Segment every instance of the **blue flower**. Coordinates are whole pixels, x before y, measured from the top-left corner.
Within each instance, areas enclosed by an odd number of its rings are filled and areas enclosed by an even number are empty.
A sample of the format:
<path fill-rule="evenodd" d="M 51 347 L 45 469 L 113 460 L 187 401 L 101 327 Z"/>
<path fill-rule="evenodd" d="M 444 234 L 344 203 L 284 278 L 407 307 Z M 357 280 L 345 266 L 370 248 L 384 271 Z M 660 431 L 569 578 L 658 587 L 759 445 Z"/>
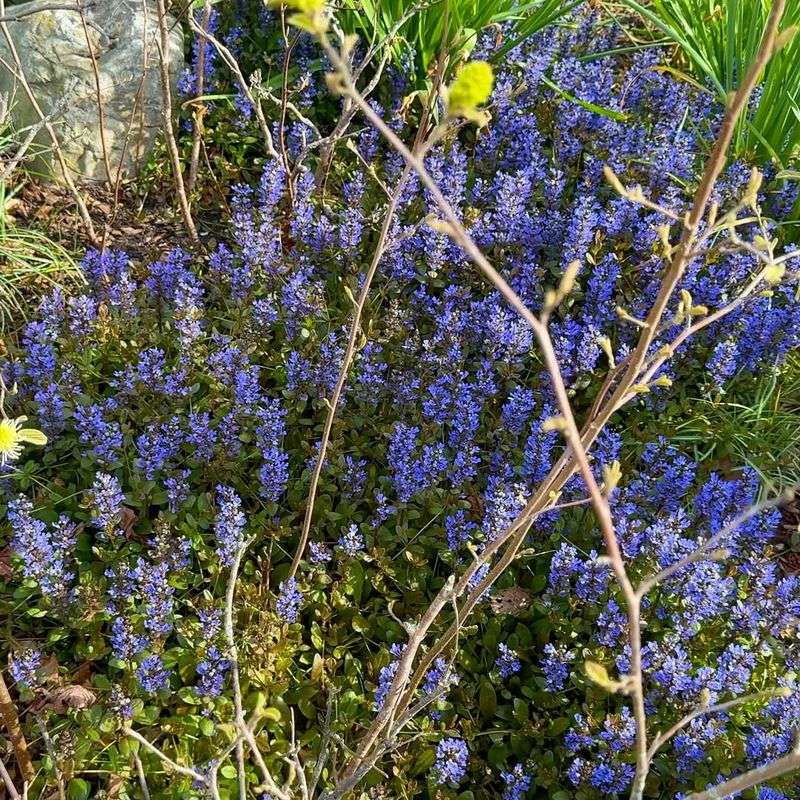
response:
<path fill-rule="evenodd" d="M 123 503 L 125 498 L 119 481 L 116 477 L 105 473 L 97 473 L 90 492 L 92 521 L 95 526 L 106 535 L 114 534 L 121 520 Z"/>
<path fill-rule="evenodd" d="M 39 670 L 41 669 L 43 661 L 42 653 L 34 648 L 22 651 L 14 652 L 11 657 L 9 665 L 9 670 L 14 681 L 22 687 L 29 689 L 33 689 L 39 686 Z"/>
<path fill-rule="evenodd" d="M 521 670 L 521 663 L 516 652 L 508 647 L 506 644 L 501 642 L 498 646 L 498 650 L 499 654 L 495 661 L 495 666 L 498 670 L 501 678 L 505 679 L 517 673 Z"/>
<path fill-rule="evenodd" d="M 137 678 L 143 690 L 149 693 L 165 690 L 169 687 L 169 680 L 171 672 L 164 667 L 161 657 L 155 654 L 147 657 L 142 661 L 136 671 Z"/>
<path fill-rule="evenodd" d="M 217 553 L 222 563 L 228 567 L 232 564 L 235 556 L 243 545 L 244 539 L 243 533 L 246 520 L 241 508 L 241 499 L 232 488 L 222 485 L 217 485 L 217 503 L 218 509 L 214 529 L 217 542 Z"/>
<path fill-rule="evenodd" d="M 437 746 L 436 755 L 436 761 L 433 766 L 433 771 L 436 782 L 442 785 L 457 786 L 465 777 L 469 760 L 469 755 L 466 743 L 460 738 L 451 737 L 442 739 Z"/>
<path fill-rule="evenodd" d="M 22 495 L 9 503 L 7 516 L 12 529 L 11 548 L 20 559 L 24 576 L 36 582 L 44 595 L 54 599 L 67 600 L 71 595 L 71 585 L 75 577 L 70 565 L 77 538 L 76 526 L 64 515 L 50 527 L 32 516 L 33 505 Z"/>
<path fill-rule="evenodd" d="M 363 534 L 361 533 L 357 524 L 353 523 L 349 527 L 339 538 L 338 543 L 339 547 L 343 550 L 346 555 L 353 557 L 359 554 L 365 547 L 365 542 Z"/>
<path fill-rule="evenodd" d="M 505 771 L 501 772 L 501 777 L 506 786 L 502 796 L 502 800 L 522 800 L 530 788 L 532 781 L 531 776 L 524 771 L 523 765 L 518 763 L 511 771 Z"/>
<path fill-rule="evenodd" d="M 280 593 L 276 605 L 276 612 L 286 622 L 293 623 L 297 621 L 299 613 L 303 600 L 303 596 L 299 589 L 295 578 L 289 578 L 285 581 L 281 582 L 279 587 Z"/>
<path fill-rule="evenodd" d="M 223 657 L 217 647 L 210 645 L 207 650 L 203 660 L 197 665 L 196 670 L 199 679 L 195 689 L 197 694 L 206 697 L 217 697 L 221 694 L 226 674 L 230 670 L 231 664 L 230 660 Z"/>

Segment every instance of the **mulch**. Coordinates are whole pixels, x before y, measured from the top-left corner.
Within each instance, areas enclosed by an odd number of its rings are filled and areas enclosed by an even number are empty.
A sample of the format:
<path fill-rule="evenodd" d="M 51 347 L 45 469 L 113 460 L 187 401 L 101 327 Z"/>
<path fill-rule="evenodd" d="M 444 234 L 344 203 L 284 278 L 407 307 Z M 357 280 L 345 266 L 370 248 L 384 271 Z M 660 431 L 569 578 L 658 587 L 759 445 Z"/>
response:
<path fill-rule="evenodd" d="M 781 520 L 779 524 L 776 538 L 778 545 L 782 547 L 779 558 L 784 571 L 788 574 L 800 574 L 800 492 L 795 492 L 792 499 L 782 504 L 780 508 L 781 514 Z"/>
<path fill-rule="evenodd" d="M 80 188 L 97 233 L 105 247 L 124 250 L 134 259 L 154 257 L 173 247 L 179 246 L 192 250 L 192 243 L 175 213 L 169 200 L 152 197 L 144 200 L 127 187 L 121 187 L 116 199 L 113 191 L 99 185 L 90 185 Z M 38 228 L 73 252 L 80 253 L 93 245 L 85 230 L 72 195 L 65 187 L 28 182 L 18 192 L 11 208 L 11 214 L 16 223 Z"/>

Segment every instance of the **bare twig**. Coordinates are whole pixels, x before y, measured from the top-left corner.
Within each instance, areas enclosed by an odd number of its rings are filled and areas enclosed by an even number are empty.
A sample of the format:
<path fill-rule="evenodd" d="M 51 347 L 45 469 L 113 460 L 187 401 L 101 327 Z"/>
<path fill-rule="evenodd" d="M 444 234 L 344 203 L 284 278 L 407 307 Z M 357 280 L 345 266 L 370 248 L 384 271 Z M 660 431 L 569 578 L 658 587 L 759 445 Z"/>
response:
<path fill-rule="evenodd" d="M 39 4 L 34 8 L 21 10 L 11 14 L 4 14 L 0 19 L 0 23 L 9 22 L 15 22 L 33 15 L 49 11 L 71 11 L 81 13 L 81 7 L 77 2 L 72 4 L 62 3 L 51 3 Z M 82 9 L 85 10 L 94 6 L 94 1 L 83 4 Z"/>
<path fill-rule="evenodd" d="M 170 69 L 170 43 L 165 0 L 156 0 L 157 4 L 159 37 L 158 44 L 160 73 L 162 93 L 161 111 L 162 117 L 162 125 L 172 168 L 174 184 L 185 226 L 193 242 L 199 242 L 199 237 L 193 220 L 184 182 L 178 148 L 173 127 L 173 111 Z"/>
<path fill-rule="evenodd" d="M 136 767 L 137 777 L 142 794 L 143 800 L 151 800 L 151 796 L 149 790 L 143 765 L 138 753 L 134 753 L 133 756 L 135 767 Z"/>
<path fill-rule="evenodd" d="M 279 787 L 273 778 L 261 753 L 251 727 L 245 719 L 243 708 L 238 656 L 233 621 L 233 610 L 238 573 L 244 553 L 251 543 L 252 539 L 244 542 L 237 552 L 231 565 L 227 587 L 224 614 L 224 632 L 231 668 L 231 673 L 235 719 L 234 723 L 240 734 L 248 744 L 252 752 L 254 759 L 262 774 L 262 780 L 268 791 L 278 800 L 290 800 L 288 795 Z"/>
<path fill-rule="evenodd" d="M 652 576 L 642 581 L 637 588 L 636 593 L 641 599 L 654 588 L 670 578 L 691 564 L 711 557 L 715 549 L 724 545 L 727 539 L 744 524 L 765 511 L 780 505 L 793 496 L 795 488 L 791 488 L 777 497 L 761 502 L 739 514 L 719 531 L 704 542 L 693 552 Z"/>
<path fill-rule="evenodd" d="M 382 226 L 375 245 L 372 258 L 357 299 L 355 300 L 347 346 L 344 353 L 336 384 L 328 402 L 328 410 L 314 470 L 312 474 L 302 531 L 288 576 L 294 578 L 305 550 L 311 526 L 317 490 L 322 470 L 324 465 L 331 432 L 338 406 L 355 352 L 363 312 L 373 280 L 380 262 L 387 249 L 387 241 L 397 206 L 411 172 L 411 167 L 406 167 L 401 175 L 385 209 Z M 432 139 L 423 149 L 433 144 Z M 422 146 L 421 142 L 416 146 Z"/>
<path fill-rule="evenodd" d="M 282 70 L 282 81 L 279 124 L 279 141 L 281 156 L 283 161 L 290 207 L 294 207 L 295 197 L 295 190 L 291 167 L 286 140 L 286 122 L 288 106 L 289 82 L 289 72 L 292 52 L 300 34 L 296 33 L 294 41 L 290 43 L 289 38 L 286 17 L 286 9 L 282 6 L 279 11 L 282 36 L 284 47 Z"/>
<path fill-rule="evenodd" d="M 266 151 L 269 156 L 277 161 L 281 161 L 280 155 L 275 148 L 272 133 L 260 103 L 253 93 L 247 80 L 244 76 L 236 59 L 228 48 L 209 32 L 202 29 L 190 13 L 187 18 L 190 26 L 195 33 L 204 37 L 208 42 L 212 44 L 228 67 L 233 73 L 242 92 L 254 110 L 264 141 Z"/>
<path fill-rule="evenodd" d="M 104 105 L 97 59 L 89 32 L 84 8 L 79 0 L 77 0 L 77 6 L 85 39 L 91 62 L 95 86 L 99 133 L 104 164 L 106 172 L 106 182 L 110 189 L 112 178 L 112 171 L 108 145 L 106 137 Z"/>
<path fill-rule="evenodd" d="M 689 795 L 685 800 L 722 800 L 736 795 L 754 786 L 779 777 L 800 768 L 800 751 L 794 750 L 788 755 L 726 781 L 706 791 Z"/>
<path fill-rule="evenodd" d="M 40 716 L 36 715 L 36 721 L 40 731 L 47 752 L 52 762 L 53 768 L 57 783 L 59 800 L 66 800 L 66 790 L 64 776 L 60 766 L 58 754 L 57 754 L 51 738 L 43 720 Z"/>
<path fill-rule="evenodd" d="M 168 767 L 173 771 L 179 774 L 189 777 L 203 785 L 207 784 L 206 776 L 192 768 L 183 766 L 177 763 L 139 733 L 129 727 L 124 727 L 123 732 L 128 736 L 134 739 L 141 744 L 144 748 L 157 757 Z"/>
<path fill-rule="evenodd" d="M 21 774 L 24 780 L 28 782 L 33 781 L 34 771 L 27 743 L 21 728 L 15 704 L 11 697 L 3 675 L 0 669 L 0 715 L 10 739 Z"/>
<path fill-rule="evenodd" d="M 704 706 L 700 706 L 682 718 L 666 731 L 655 735 L 648 751 L 648 757 L 651 761 L 658 750 L 676 734 L 697 718 L 727 711 L 731 709 L 747 703 L 760 701 L 765 702 L 780 697 L 785 697 L 792 692 L 784 688 L 780 688 L 748 694 L 725 702 Z"/>
<path fill-rule="evenodd" d="M 13 174 L 27 155 L 30 148 L 39 132 L 44 128 L 45 120 L 40 120 L 21 130 L 16 133 L 26 133 L 25 138 L 20 142 L 14 155 L 0 167 L 0 182 L 7 181 Z M 54 120 L 63 115 L 65 109 L 60 107 L 53 113 L 47 116 L 47 120 Z"/>
<path fill-rule="evenodd" d="M 0 775 L 11 800 L 21 800 L 21 796 L 17 790 L 3 761 L 0 758 Z"/>
<path fill-rule="evenodd" d="M 21 85 L 36 115 L 46 130 L 51 141 L 54 153 L 62 173 L 63 179 L 69 190 L 77 206 L 88 237 L 94 245 L 98 240 L 88 209 L 82 196 L 78 190 L 65 159 L 58 136 L 53 126 L 39 104 L 26 76 L 15 44 L 8 27 L 8 23 L 3 20 L 5 16 L 5 0 L 0 0 L 0 28 L 6 41 L 15 68 L 12 72 L 14 77 Z"/>
<path fill-rule="evenodd" d="M 204 35 L 196 32 L 198 48 L 195 76 L 195 96 L 197 101 L 192 105 L 193 130 L 192 135 L 192 146 L 187 184 L 187 192 L 191 194 L 195 186 L 198 172 L 200 152 L 204 129 L 204 120 L 207 110 L 207 106 L 203 99 L 205 88 L 206 45 L 207 41 Z M 204 31 L 209 30 L 212 8 L 210 0 L 204 0 L 201 26 Z"/>

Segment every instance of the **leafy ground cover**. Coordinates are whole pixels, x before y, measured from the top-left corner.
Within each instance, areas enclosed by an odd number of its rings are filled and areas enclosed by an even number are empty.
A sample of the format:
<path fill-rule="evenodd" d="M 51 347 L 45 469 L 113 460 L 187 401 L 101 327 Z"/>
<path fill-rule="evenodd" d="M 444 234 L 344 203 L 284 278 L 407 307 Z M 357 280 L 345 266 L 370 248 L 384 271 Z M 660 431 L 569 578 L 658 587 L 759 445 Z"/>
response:
<path fill-rule="evenodd" d="M 434 200 L 370 126 L 354 125 L 350 143 L 319 159 L 306 152 L 313 133 L 334 128 L 341 110 L 324 83 L 326 64 L 312 37 L 289 30 L 277 12 L 253 5 L 209 16 L 208 26 L 268 87 L 287 70 L 295 111 L 272 132 L 282 158 L 263 159 L 263 137 L 251 103 L 235 86 L 209 44 L 203 54 L 205 93 L 214 98 L 203 123 L 210 174 L 198 179 L 195 206 L 207 209 L 208 254 L 170 246 L 150 259 L 115 248 L 83 254 L 84 291 L 50 291 L 3 358 L 8 423 L 25 414 L 49 441 L 26 449 L 5 476 L 0 585 L 12 689 L 35 768 L 32 796 L 48 796 L 61 782 L 68 797 L 143 797 L 140 766 L 151 798 L 200 798 L 205 790 L 121 732 L 128 725 L 193 771 L 220 770 L 220 797 L 237 797 L 237 766 L 213 761 L 233 735 L 232 655 L 223 629 L 229 571 L 246 541 L 234 613 L 244 707 L 255 716 L 269 769 L 288 780 L 287 752 L 319 753 L 327 739 L 341 745 L 341 760 L 386 700 L 409 630 L 453 572 L 462 571 L 507 528 L 564 452 L 550 380 L 528 326 L 474 272 L 461 248 L 432 219 Z M 471 235 L 529 307 L 539 312 L 571 263 L 580 263 L 574 286 L 549 323 L 556 353 L 577 415 L 589 413 L 611 369 L 632 351 L 661 279 L 668 238 L 662 227 L 685 213 L 724 112 L 712 95 L 662 68 L 669 53 L 655 48 L 625 53 L 623 30 L 610 18 L 583 9 L 517 44 L 489 27 L 469 52 L 496 65 L 487 126 L 460 125 L 426 155 L 426 164 Z M 628 672 L 627 622 L 582 478 L 576 475 L 560 491 L 561 508 L 538 516 L 516 561 L 478 601 L 453 651 L 433 652 L 414 696 L 430 702 L 355 796 L 378 798 L 589 798 L 627 795 L 634 773 L 634 723 L 626 696 L 609 692 L 609 676 Z M 777 412 L 769 399 L 797 366 L 800 309 L 794 284 L 781 273 L 746 294 L 738 307 L 677 351 L 596 441 L 589 454 L 598 481 L 617 463 L 621 476 L 610 500 L 627 568 L 639 579 L 676 563 L 765 494 L 791 483 L 792 452 L 777 454 L 773 443 L 794 435 L 792 399 Z M 719 542 L 726 552 L 685 566 L 647 599 L 644 656 L 647 715 L 663 731 L 694 710 L 753 695 L 750 701 L 696 716 L 655 757 L 645 797 L 680 797 L 788 753 L 800 714 L 795 685 L 800 579 L 780 548 L 794 546 L 775 507 L 758 512 Z M 654 344 L 654 353 L 686 324 L 743 294 L 761 269 L 758 257 L 723 234 L 706 237 L 678 286 L 682 304 Z M 796 203 L 797 187 L 764 162 L 765 181 L 753 190 L 750 161 L 731 160 L 713 198 L 778 255 L 795 249 L 782 223 Z M 387 196 L 403 182 L 322 469 L 307 548 L 298 549 L 317 453 L 358 296 L 383 223 Z M 425 111 L 407 96 L 431 77 L 389 63 L 371 101 L 404 141 L 413 142 Z M 657 209 L 619 195 L 602 174 L 607 164 L 626 186 L 641 185 Z M 797 796 L 797 779 L 789 774 L 758 790 L 760 800 Z M 257 771 L 247 766 L 247 797 L 265 797 Z M 185 117 L 182 145 L 187 156 L 199 118 Z M 198 87 L 191 69 L 181 83 L 186 98 Z M 733 415 L 768 406 L 756 423 Z M 768 428 L 755 446 L 738 435 Z M 329 784 L 340 764 L 334 759 L 320 775 Z M 231 185 L 222 205 L 213 187 Z M 444 638 L 452 613 L 434 628 Z"/>

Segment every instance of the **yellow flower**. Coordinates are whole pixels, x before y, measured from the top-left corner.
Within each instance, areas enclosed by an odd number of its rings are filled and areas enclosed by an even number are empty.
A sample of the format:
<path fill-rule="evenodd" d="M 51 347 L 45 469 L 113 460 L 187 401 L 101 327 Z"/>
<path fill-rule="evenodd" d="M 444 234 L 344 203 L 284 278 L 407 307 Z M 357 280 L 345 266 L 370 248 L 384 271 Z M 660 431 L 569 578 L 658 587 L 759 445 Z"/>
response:
<path fill-rule="evenodd" d="M 477 107 L 487 101 L 492 91 L 494 79 L 492 68 L 486 61 L 473 61 L 464 65 L 453 82 L 448 89 L 447 95 L 448 111 L 453 116 L 462 116 L 469 119 L 475 118 L 477 114 Z"/>
<path fill-rule="evenodd" d="M 304 30 L 318 36 L 322 35 L 327 31 L 328 21 L 325 12 L 326 0 L 268 0 L 268 4 L 272 6 L 279 6 L 284 5 L 296 12 L 288 18 L 291 23 Z"/>
<path fill-rule="evenodd" d="M 0 464 L 4 465 L 9 461 L 14 461 L 21 455 L 23 442 L 41 446 L 47 444 L 47 437 L 39 430 L 31 428 L 22 428 L 22 423 L 26 421 L 28 417 L 22 416 L 15 419 L 4 418 L 0 420 Z"/>
<path fill-rule="evenodd" d="M 312 13 L 324 10 L 325 0 L 290 0 L 286 4 L 290 7 L 302 13 Z"/>

